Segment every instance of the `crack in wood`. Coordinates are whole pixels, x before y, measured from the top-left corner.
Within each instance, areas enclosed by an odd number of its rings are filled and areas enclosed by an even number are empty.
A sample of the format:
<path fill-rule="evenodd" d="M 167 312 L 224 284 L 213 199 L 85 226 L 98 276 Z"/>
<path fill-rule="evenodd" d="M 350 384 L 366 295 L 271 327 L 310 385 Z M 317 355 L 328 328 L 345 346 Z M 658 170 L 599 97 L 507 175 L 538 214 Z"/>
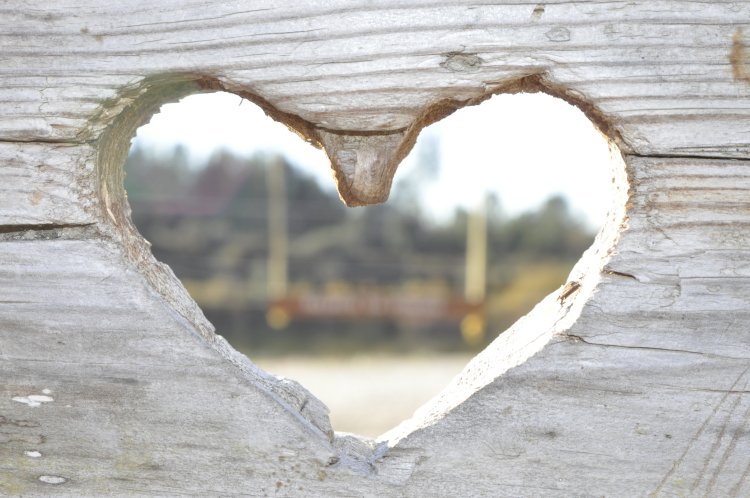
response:
<path fill-rule="evenodd" d="M 607 268 L 603 270 L 605 274 L 623 277 L 632 279 L 638 281 L 637 277 L 629 273 L 614 270 Z"/>
<path fill-rule="evenodd" d="M 83 224 L 37 224 L 15 225 L 0 225 L 0 241 L 22 241 L 36 240 L 40 241 L 65 239 L 68 240 L 80 240 L 104 236 L 99 230 L 95 223 L 87 223 Z"/>
<path fill-rule="evenodd" d="M 588 345 L 609 348 L 614 348 L 638 350 L 683 354 L 698 355 L 708 357 L 732 360 L 746 361 L 750 360 L 750 357 L 740 357 L 721 355 L 714 353 L 690 350 L 686 350 L 670 348 L 662 348 L 650 346 L 639 346 L 631 345 L 593 342 L 579 335 L 564 333 L 559 336 L 577 342 L 581 342 Z"/>
<path fill-rule="evenodd" d="M 678 160 L 707 160 L 745 162 L 750 160 L 750 154 L 748 157 L 726 156 L 691 154 L 661 154 L 657 153 L 649 154 L 641 154 L 633 152 L 623 153 L 625 158 L 651 159 Z"/>
<path fill-rule="evenodd" d="M 697 457 L 702 456 L 703 448 L 698 447 L 698 442 L 701 437 L 706 431 L 714 418 L 715 418 L 731 395 L 729 391 L 733 390 L 740 382 L 745 375 L 750 371 L 750 367 L 746 367 L 736 378 L 725 394 L 714 404 L 710 413 L 690 439 L 689 443 L 679 457 L 675 460 L 670 468 L 655 488 L 649 495 L 651 497 L 658 495 L 687 459 L 690 453 L 698 453 Z M 697 478 L 693 483 L 691 489 L 693 491 L 702 478 L 711 456 L 715 451 L 715 445 L 720 442 L 720 438 L 716 438 L 709 450 L 709 455 L 706 459 L 702 469 Z M 738 396 L 735 400 L 727 419 L 731 416 L 740 398 Z M 723 432 L 726 422 L 721 426 Z M 710 496 L 707 491 L 706 496 Z M 697 448 L 694 452 L 693 448 Z"/>
<path fill-rule="evenodd" d="M 38 224 L 16 225 L 0 225 L 0 233 L 7 233 L 31 231 L 45 231 L 62 229 L 73 228 L 82 228 L 94 226 L 94 223 L 86 223 L 84 224 Z"/>
<path fill-rule="evenodd" d="M 26 139 L 16 138 L 12 139 L 0 137 L 0 143 L 17 144 L 48 144 L 63 145 L 76 146 L 88 143 L 92 141 L 84 140 L 55 139 L 48 139 L 37 137 Z"/>

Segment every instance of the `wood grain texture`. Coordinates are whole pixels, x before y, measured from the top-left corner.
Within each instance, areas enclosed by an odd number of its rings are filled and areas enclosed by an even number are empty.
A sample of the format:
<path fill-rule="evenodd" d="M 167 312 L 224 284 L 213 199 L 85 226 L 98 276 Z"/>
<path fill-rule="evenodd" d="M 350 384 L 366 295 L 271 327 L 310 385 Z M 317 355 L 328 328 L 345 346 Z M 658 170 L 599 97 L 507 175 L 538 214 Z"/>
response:
<path fill-rule="evenodd" d="M 91 147 L 62 144 L 36 143 L 18 144 L 0 142 L 0 219 L 0 225 L 74 225 L 94 223 L 98 212 L 96 199 L 95 164 L 95 150 Z"/>
<path fill-rule="evenodd" d="M 512 1 L 490 4 L 450 1 L 177 2 L 62 0 L 46 5 L 11 0 L 0 5 L 0 492 L 13 496 L 197 495 L 202 496 L 750 496 L 750 91 L 750 1 Z M 455 381 L 411 419 L 375 442 L 332 432 L 325 407 L 297 383 L 267 375 L 224 342 L 170 270 L 156 261 L 130 221 L 121 169 L 133 132 L 163 104 L 195 92 L 231 90 L 253 101 L 330 153 L 343 197 L 352 205 L 387 198 L 391 175 L 422 127 L 465 105 L 477 104 L 495 92 L 546 91 L 579 105 L 622 150 L 613 149 L 613 206 L 607 226 L 570 276 L 571 290 L 552 294 L 472 361 Z"/>

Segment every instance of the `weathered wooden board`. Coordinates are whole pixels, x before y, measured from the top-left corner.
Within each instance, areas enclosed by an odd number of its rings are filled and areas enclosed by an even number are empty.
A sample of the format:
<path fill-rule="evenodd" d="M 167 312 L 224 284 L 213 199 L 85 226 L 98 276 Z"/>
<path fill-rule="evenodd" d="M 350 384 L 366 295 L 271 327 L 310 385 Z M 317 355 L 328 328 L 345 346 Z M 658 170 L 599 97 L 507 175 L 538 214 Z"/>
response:
<path fill-rule="evenodd" d="M 488 5 L 457 1 L 202 2 L 182 1 L 108 3 L 66 0 L 36 5 L 9 0 L 0 9 L 0 494 L 31 496 L 170 495 L 327 496 L 750 496 L 750 56 L 750 1 L 511 1 Z M 417 415 L 375 442 L 332 432 L 324 406 L 297 384 L 267 375 L 221 340 L 169 269 L 157 263 L 130 222 L 122 184 L 122 165 L 133 131 L 163 104 L 191 93 L 222 89 L 239 92 L 326 149 L 338 170 L 339 190 L 351 205 L 385 197 L 391 174 L 422 126 L 499 91 L 545 90 L 579 105 L 624 152 L 625 164 L 613 162 L 613 208 L 608 226 L 569 277 L 577 291 L 553 294 L 479 355 L 451 385 Z"/>
<path fill-rule="evenodd" d="M 95 175 L 95 149 L 91 147 L 63 144 L 39 143 L 19 145 L 11 142 L 0 142 L 0 225 L 78 225 L 95 223 L 98 210 Z"/>

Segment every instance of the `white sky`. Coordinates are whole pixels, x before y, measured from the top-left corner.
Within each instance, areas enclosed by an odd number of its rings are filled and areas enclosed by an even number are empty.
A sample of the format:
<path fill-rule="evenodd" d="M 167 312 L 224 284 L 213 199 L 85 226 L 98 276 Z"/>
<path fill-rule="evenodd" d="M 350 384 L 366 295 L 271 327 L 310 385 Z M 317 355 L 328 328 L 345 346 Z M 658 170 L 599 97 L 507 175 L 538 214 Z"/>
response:
<path fill-rule="evenodd" d="M 422 131 L 421 137 L 432 133 L 440 139 L 441 173 L 437 181 L 425 186 L 422 197 L 423 205 L 439 218 L 451 214 L 456 206 L 472 207 L 477 205 L 484 189 L 497 193 L 504 212 L 513 215 L 534 208 L 554 194 L 562 194 L 567 198 L 574 213 L 578 214 L 594 229 L 603 223 L 611 199 L 611 176 L 607 143 L 581 111 L 558 99 L 542 94 L 498 95 L 478 106 L 465 108 Z M 204 160 L 219 148 L 226 148 L 240 154 L 250 155 L 263 149 L 281 152 L 302 169 L 317 177 L 321 184 L 333 190 L 334 184 L 326 154 L 309 145 L 282 125 L 271 120 L 257 106 L 229 93 L 192 95 L 175 104 L 168 104 L 145 125 L 140 128 L 132 143 L 167 151 L 182 142 L 197 161 Z M 413 153 L 405 159 L 395 177 L 395 183 L 415 162 Z"/>

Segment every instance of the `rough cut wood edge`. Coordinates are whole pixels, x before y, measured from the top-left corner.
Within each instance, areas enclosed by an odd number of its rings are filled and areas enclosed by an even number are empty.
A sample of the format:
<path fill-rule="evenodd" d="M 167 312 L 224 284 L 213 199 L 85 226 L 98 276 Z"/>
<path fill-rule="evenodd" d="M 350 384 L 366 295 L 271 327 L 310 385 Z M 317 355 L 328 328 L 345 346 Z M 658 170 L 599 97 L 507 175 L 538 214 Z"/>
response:
<path fill-rule="evenodd" d="M 287 402 L 331 440 L 333 435 L 326 407 L 298 385 L 278 382 L 273 376 L 266 375 L 214 334 L 214 329 L 171 270 L 153 258 L 149 246 L 132 223 L 123 185 L 124 173 L 122 166 L 129 148 L 130 140 L 138 127 L 149 120 L 163 104 L 200 91 L 226 89 L 220 81 L 189 74 L 150 79 L 121 92 L 120 97 L 104 105 L 98 116 L 90 121 L 91 128 L 105 130 L 98 142 L 97 176 L 104 231 L 124 244 L 126 254 L 151 284 L 177 312 L 188 320 L 221 354 L 248 374 L 252 380 Z M 351 205 L 383 201 L 387 196 L 397 164 L 412 148 L 421 129 L 454 112 L 462 105 L 476 105 L 498 93 L 546 91 L 579 106 L 601 131 L 614 134 L 614 140 L 621 142 L 620 137 L 599 111 L 568 92 L 552 88 L 535 75 L 495 88 L 485 95 L 467 102 L 446 101 L 426 109 L 412 127 L 400 135 L 337 135 L 317 129 L 311 124 L 277 111 L 262 99 L 247 92 L 235 90 L 240 95 L 260 104 L 269 115 L 279 119 L 309 141 L 317 144 L 321 141 L 328 148 L 342 198 Z M 583 288 L 588 292 L 595 287 L 595 277 L 584 279 L 585 274 L 598 275 L 623 226 L 625 198 L 628 190 L 624 164 L 618 146 L 612 141 L 613 204 L 608 222 L 591 250 L 591 262 L 585 257 L 570 285 L 580 286 L 584 282 L 591 282 Z M 569 307 L 557 309 L 552 305 L 533 316 L 543 316 L 543 327 L 537 322 L 518 333 L 505 334 L 501 342 L 506 351 L 495 348 L 495 354 L 488 353 L 496 367 L 480 377 L 485 385 L 544 346 L 568 312 Z M 462 379 L 457 385 L 462 387 L 443 399 L 454 398 L 454 402 L 444 403 L 427 418 L 435 419 L 483 386 L 475 379 L 468 388 Z M 545 331 L 543 337 L 528 337 L 528 328 Z M 382 152 L 386 157 L 377 159 Z"/>
<path fill-rule="evenodd" d="M 545 298 L 533 309 L 500 335 L 484 350 L 476 356 L 450 384 L 416 412 L 414 416 L 380 437 L 393 446 L 413 432 L 435 423 L 473 394 L 488 386 L 510 369 L 520 365 L 547 345 L 555 336 L 567 333 L 592 297 L 606 272 L 622 232 L 628 229 L 628 216 L 625 209 L 631 192 L 625 163 L 618 147 L 610 142 L 610 170 L 612 177 L 612 202 L 605 222 L 592 245 L 583 255 L 571 271 L 565 284 Z"/>
<path fill-rule="evenodd" d="M 130 140 L 138 127 L 149 119 L 165 103 L 204 89 L 194 78 L 181 76 L 160 79 L 128 91 L 118 100 L 110 104 L 102 114 L 109 118 L 108 126 L 99 141 L 97 164 L 99 197 L 102 214 L 100 226 L 104 234 L 122 244 L 125 254 L 169 305 L 195 327 L 208 343 L 227 360 L 238 367 L 252 383 L 273 394 L 299 414 L 329 440 L 334 437 L 328 416 L 328 409 L 318 400 L 295 382 L 281 380 L 264 372 L 230 347 L 222 337 L 215 335 L 213 327 L 169 267 L 155 260 L 150 250 L 150 244 L 139 234 L 130 217 L 130 210 L 123 184 L 124 176 L 123 165 L 129 149 Z M 118 114 L 108 109 L 120 109 Z"/>

